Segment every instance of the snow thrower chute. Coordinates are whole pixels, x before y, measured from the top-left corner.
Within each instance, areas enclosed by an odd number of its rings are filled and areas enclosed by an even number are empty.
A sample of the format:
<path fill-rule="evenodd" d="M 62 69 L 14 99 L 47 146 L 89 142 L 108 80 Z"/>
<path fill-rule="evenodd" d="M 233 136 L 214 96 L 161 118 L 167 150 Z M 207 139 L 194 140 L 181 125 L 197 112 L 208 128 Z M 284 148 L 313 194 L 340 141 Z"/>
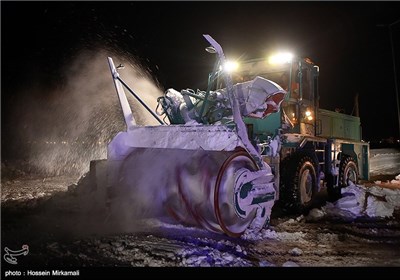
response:
<path fill-rule="evenodd" d="M 239 237 L 248 229 L 259 230 L 269 222 L 271 210 L 275 200 L 276 187 L 271 169 L 263 160 L 257 149 L 250 142 L 242 117 L 253 115 L 263 117 L 280 109 L 280 105 L 286 93 L 280 86 L 268 80 L 258 77 L 252 81 L 233 85 L 230 76 L 217 68 L 212 74 L 214 78 L 218 75 L 224 78 L 226 88 L 213 91 L 209 88 L 205 91 L 182 90 L 181 92 L 171 89 L 158 99 L 159 105 L 155 113 L 134 93 L 118 74 L 112 59 L 108 58 L 109 65 L 121 105 L 127 129 L 118 133 L 108 146 L 108 157 L 106 163 L 106 187 L 111 205 L 120 205 L 122 200 L 134 209 L 135 203 L 154 205 L 154 211 L 150 214 L 158 216 L 168 214 L 181 223 L 198 226 L 214 232 L 221 232 L 234 237 Z M 137 126 L 125 94 L 124 88 L 128 89 L 152 114 L 160 122 L 160 126 Z M 216 51 L 219 64 L 223 64 L 225 59 L 221 46 L 210 35 L 203 35 Z M 168 125 L 158 117 L 163 115 L 170 121 Z"/>

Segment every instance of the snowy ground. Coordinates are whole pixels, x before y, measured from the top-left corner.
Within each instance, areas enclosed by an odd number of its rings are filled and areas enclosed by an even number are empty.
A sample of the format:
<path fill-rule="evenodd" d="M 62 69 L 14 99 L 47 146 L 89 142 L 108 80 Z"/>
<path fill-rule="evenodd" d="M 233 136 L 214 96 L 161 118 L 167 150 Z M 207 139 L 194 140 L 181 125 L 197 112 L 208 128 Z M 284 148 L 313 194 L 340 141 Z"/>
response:
<path fill-rule="evenodd" d="M 370 172 L 371 176 L 378 175 L 390 175 L 400 173 L 400 150 L 396 149 L 372 149 L 370 153 Z"/>
<path fill-rule="evenodd" d="M 29 255 L 18 257 L 18 265 L 28 267 L 45 266 L 49 267 L 104 266 L 112 267 L 161 266 L 165 267 L 210 266 L 238 267 L 273 266 L 400 266 L 400 212 L 396 209 L 390 217 L 385 218 L 364 216 L 350 220 L 327 214 L 326 208 L 315 209 L 307 216 L 284 216 L 279 208 L 274 208 L 270 227 L 257 234 L 250 234 L 238 239 L 208 232 L 204 230 L 175 224 L 168 220 L 161 221 L 153 219 L 130 221 L 129 226 L 123 225 L 118 221 L 107 219 L 106 213 L 90 213 L 82 214 L 77 208 L 75 192 L 67 188 L 78 181 L 77 177 L 58 176 L 45 178 L 2 166 L 2 171 L 6 176 L 2 176 L 2 247 L 18 251 L 25 244 L 29 245 Z M 389 176 L 399 174 L 399 154 L 383 151 L 373 152 L 371 156 L 371 170 L 377 176 L 380 172 Z M 3 267 L 16 268 L 2 260 Z M 322 191 L 321 200 L 325 198 Z"/>

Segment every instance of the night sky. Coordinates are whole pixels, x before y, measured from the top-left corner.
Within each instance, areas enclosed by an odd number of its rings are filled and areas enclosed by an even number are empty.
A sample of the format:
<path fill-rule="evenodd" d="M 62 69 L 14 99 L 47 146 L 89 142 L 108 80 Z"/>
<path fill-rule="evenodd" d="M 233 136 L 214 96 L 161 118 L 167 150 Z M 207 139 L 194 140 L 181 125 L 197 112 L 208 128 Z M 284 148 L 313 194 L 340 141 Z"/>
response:
<path fill-rule="evenodd" d="M 150 71 L 163 89 L 205 88 L 208 73 L 213 67 L 214 57 L 203 51 L 208 45 L 201 34 L 210 34 L 223 46 L 227 57 L 256 58 L 265 56 L 269 52 L 280 49 L 290 49 L 298 55 L 311 58 L 320 68 L 320 107 L 331 110 L 342 108 L 347 113 L 352 113 L 354 94 L 359 93 L 360 111 L 364 140 L 375 140 L 391 137 L 399 137 L 392 61 L 389 32 L 386 27 L 377 27 L 378 24 L 389 24 L 400 19 L 399 3 L 394 2 L 227 2 L 13 2 L 1 1 L 1 62 L 2 140 L 10 134 L 9 113 L 17 107 L 17 103 L 28 95 L 30 87 L 41 85 L 56 87 L 64 83 L 67 74 L 61 69 L 84 48 L 88 49 L 100 46 L 109 49 L 117 49 L 130 55 Z M 399 74 L 400 70 L 400 23 L 392 28 L 397 53 L 396 64 Z M 36 94 L 46 98 L 58 98 L 44 91 Z"/>

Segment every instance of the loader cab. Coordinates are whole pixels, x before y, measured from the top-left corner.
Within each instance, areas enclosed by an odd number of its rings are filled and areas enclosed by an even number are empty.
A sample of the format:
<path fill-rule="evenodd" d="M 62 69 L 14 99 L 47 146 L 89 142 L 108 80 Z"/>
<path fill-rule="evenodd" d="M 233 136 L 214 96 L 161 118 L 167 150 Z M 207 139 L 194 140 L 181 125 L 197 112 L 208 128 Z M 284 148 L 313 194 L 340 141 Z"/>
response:
<path fill-rule="evenodd" d="M 282 107 L 282 124 L 286 123 L 284 122 L 286 117 L 291 123 L 292 128 L 284 129 L 289 133 L 297 133 L 315 136 L 316 134 L 316 123 L 318 108 L 318 66 L 315 66 L 308 58 L 290 63 L 290 81 L 288 89 L 287 87 L 288 95 Z"/>
<path fill-rule="evenodd" d="M 264 119 L 245 118 L 245 122 L 249 129 L 249 136 L 261 141 L 276 134 L 277 129 L 281 129 L 283 133 L 296 133 L 310 135 L 316 135 L 316 114 L 318 107 L 318 78 L 319 68 L 309 59 L 299 59 L 284 63 L 271 63 L 263 59 L 256 59 L 240 63 L 237 70 L 231 73 L 232 80 L 234 84 L 248 81 L 260 76 L 276 83 L 282 87 L 287 93 L 280 112 L 272 114 Z M 218 87 L 224 86 L 220 83 Z"/>

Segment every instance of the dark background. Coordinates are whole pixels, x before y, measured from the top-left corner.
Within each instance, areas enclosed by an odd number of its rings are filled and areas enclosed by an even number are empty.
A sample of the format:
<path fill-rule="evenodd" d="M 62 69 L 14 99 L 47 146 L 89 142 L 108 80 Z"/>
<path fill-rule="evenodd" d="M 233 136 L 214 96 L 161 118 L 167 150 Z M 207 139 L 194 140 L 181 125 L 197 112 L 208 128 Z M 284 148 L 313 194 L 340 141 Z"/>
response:
<path fill-rule="evenodd" d="M 213 67 L 214 57 L 203 51 L 208 44 L 201 34 L 209 34 L 221 44 L 227 57 L 255 58 L 266 56 L 269 52 L 280 49 L 290 49 L 298 55 L 311 58 L 320 68 L 320 107 L 331 110 L 339 108 L 350 114 L 353 110 L 355 93 L 359 93 L 360 113 L 363 130 L 363 139 L 367 141 L 377 141 L 391 137 L 399 138 L 393 69 L 388 27 L 378 27 L 377 24 L 390 24 L 400 18 L 399 2 L 227 2 L 13 2 L 1 1 L 1 95 L 2 149 L 15 128 L 9 112 L 18 110 L 19 103 L 29 94 L 42 98 L 56 99 L 57 91 L 28 92 L 30 87 L 42 85 L 48 88 L 62 86 L 69 74 L 62 70 L 83 48 L 89 49 L 95 46 L 120 50 L 132 56 L 152 74 L 162 89 L 205 88 L 208 73 Z M 392 27 L 398 74 L 400 71 L 400 23 Z"/>

